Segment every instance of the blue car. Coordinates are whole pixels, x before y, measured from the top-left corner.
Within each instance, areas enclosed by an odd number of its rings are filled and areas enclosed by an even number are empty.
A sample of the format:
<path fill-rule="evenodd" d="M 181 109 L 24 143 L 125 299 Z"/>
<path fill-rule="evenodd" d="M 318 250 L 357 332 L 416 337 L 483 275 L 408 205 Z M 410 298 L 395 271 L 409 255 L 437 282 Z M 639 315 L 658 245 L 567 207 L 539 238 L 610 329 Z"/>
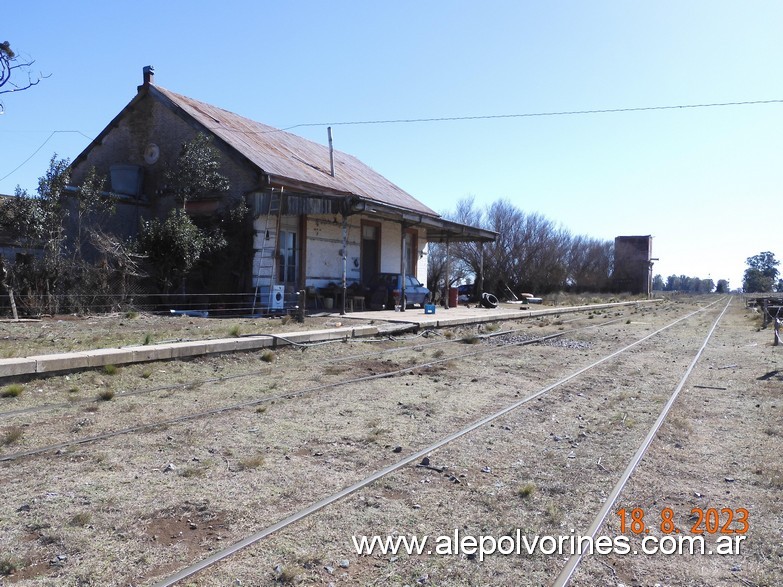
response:
<path fill-rule="evenodd" d="M 400 304 L 400 300 L 402 288 L 402 275 L 393 273 L 380 273 L 373 281 L 370 287 L 372 299 L 380 301 L 382 299 L 386 309 L 391 309 Z M 422 307 L 431 301 L 431 292 L 416 278 L 406 274 L 405 291 L 405 307 L 418 304 Z"/>

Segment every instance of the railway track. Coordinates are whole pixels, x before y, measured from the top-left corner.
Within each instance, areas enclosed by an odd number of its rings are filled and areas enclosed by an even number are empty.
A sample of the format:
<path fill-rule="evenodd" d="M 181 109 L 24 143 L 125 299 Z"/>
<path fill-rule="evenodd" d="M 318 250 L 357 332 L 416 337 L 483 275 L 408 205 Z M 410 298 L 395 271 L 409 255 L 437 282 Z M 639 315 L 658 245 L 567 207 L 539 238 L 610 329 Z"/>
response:
<path fill-rule="evenodd" d="M 608 362 L 672 328 L 706 309 L 701 308 L 683 316 L 656 330 L 576 370 L 520 400 L 477 420 L 455 432 L 451 433 L 428 445 L 407 455 L 393 463 L 334 493 L 307 506 L 253 534 L 249 535 L 230 546 L 157 582 L 154 587 L 169 587 L 206 570 L 254 544 L 306 519 L 310 516 L 332 505 L 415 462 L 428 458 L 447 445 L 472 433 L 534 401 L 553 390 Z M 631 463 L 623 473 L 611 495 L 591 525 L 589 531 L 595 534 L 617 496 L 643 455 L 707 344 L 711 335 L 728 307 L 728 302 L 712 325 L 706 338 L 686 370 L 679 384 L 670 396 L 658 418 L 635 453 Z M 581 557 L 570 559 L 553 585 L 563 586 L 567 584 Z M 715 305 L 717 301 L 707 307 Z"/>
<path fill-rule="evenodd" d="M 455 339 L 444 339 L 426 342 L 418 342 L 421 336 L 427 336 L 438 332 L 434 330 L 426 330 L 421 333 L 410 337 L 389 337 L 369 339 L 356 339 L 356 343 L 379 343 L 398 342 L 404 345 L 410 342 L 415 344 L 370 352 L 353 354 L 343 357 L 332 357 L 316 362 L 320 365 L 333 365 L 346 362 L 353 362 L 400 352 L 407 349 L 420 350 L 433 347 L 465 342 L 476 337 L 472 335 Z M 192 388 L 208 384 L 217 384 L 239 379 L 269 375 L 271 367 L 261 369 L 225 376 L 194 379 L 185 382 L 134 389 L 120 389 L 115 396 L 119 399 L 162 392 L 166 392 Z M 87 398 L 72 401 L 46 404 L 11 410 L 0 411 L 0 420 L 26 415 L 56 410 L 77 409 L 87 405 L 99 403 L 100 398 Z M 509 329 L 480 335 L 477 338 L 492 338 L 517 334 L 526 329 Z M 312 346 L 322 346 L 326 344 L 344 344 L 344 340 L 332 340 L 312 343 Z M 590 324 L 583 328 L 595 328 L 600 325 L 614 323 L 617 319 L 609 319 L 597 324 Z M 308 343 L 294 343 L 297 348 L 304 349 L 309 348 Z M 581 320 L 582 317 L 561 321 L 565 324 Z M 578 330 L 557 333 L 551 337 L 566 335 Z M 544 340 L 550 337 L 540 337 L 532 343 Z"/>
<path fill-rule="evenodd" d="M 397 376 L 418 370 L 431 368 L 457 360 L 500 352 L 504 349 L 541 343 L 585 330 L 598 328 L 616 323 L 619 319 L 615 318 L 577 328 L 536 337 L 499 343 L 493 347 L 459 353 L 434 360 L 419 362 L 412 365 L 375 374 L 351 378 L 307 387 L 287 392 L 270 394 L 261 397 L 146 423 L 139 424 L 97 434 L 0 455 L 0 463 L 53 452 L 61 454 L 67 449 L 108 439 L 185 423 L 192 420 L 206 418 L 284 400 L 288 400 L 323 391 Z M 421 344 L 414 338 L 406 340 L 403 344 L 412 341 L 416 344 L 379 351 L 323 361 L 324 366 L 347 361 L 360 361 L 367 358 L 406 351 L 417 351 L 434 346 L 449 345 L 453 346 L 483 338 L 491 338 L 513 335 L 523 331 L 512 329 L 478 336 L 472 335 L 454 340 L 449 339 Z M 121 399 L 147 394 L 195 388 L 208 384 L 215 385 L 269 374 L 269 368 L 241 374 L 195 380 L 177 384 L 120 392 L 116 397 Z M 100 403 L 100 398 L 68 403 L 52 404 L 0 413 L 0 418 L 27 415 L 59 409 L 77 409 L 81 406 Z"/>
<path fill-rule="evenodd" d="M 615 504 L 621 492 L 636 469 L 650 446 L 682 389 L 702 355 L 715 330 L 729 307 L 731 298 L 714 322 L 685 372 L 658 416 L 654 424 L 649 430 L 620 477 L 615 484 L 600 510 L 593 519 L 587 531 L 580 534 L 584 536 L 595 537 L 604 521 Z M 581 553 L 575 553 L 570 556 L 565 565 L 552 584 L 552 587 L 567 587 L 576 569 L 583 557 Z"/>
<path fill-rule="evenodd" d="M 216 478 L 227 474 L 233 483 L 251 484 L 257 494 L 242 496 L 229 492 L 220 507 L 209 505 L 209 511 L 236 512 L 228 536 L 233 544 L 221 550 L 222 542 L 207 541 L 214 552 L 205 559 L 200 548 L 177 555 L 179 560 L 202 560 L 190 566 L 168 562 L 133 563 L 133 548 L 121 556 L 128 563 L 107 576 L 96 572 L 96 583 L 175 585 L 189 578 L 197 584 L 232 584 L 240 569 L 264 566 L 268 578 L 276 565 L 268 563 L 266 546 L 260 552 L 251 545 L 300 538 L 303 530 L 334 522 L 358 518 L 356 497 L 373 491 L 403 494 L 386 487 L 424 480 L 417 477 L 430 469 L 409 466 L 425 458 L 459 461 L 466 446 L 481 442 L 502 444 L 514 440 L 525 455 L 524 434 L 541 422 L 554 421 L 557 407 L 588 395 L 598 375 L 608 373 L 621 385 L 633 360 L 651 343 L 687 320 L 702 322 L 718 301 L 663 324 L 652 310 L 631 320 L 589 321 L 596 343 L 589 349 L 544 348 L 519 354 L 518 345 L 544 342 L 549 336 L 587 337 L 583 329 L 555 331 L 520 342 L 520 331 L 489 333 L 500 342 L 496 345 L 465 346 L 465 340 L 384 342 L 395 347 L 351 356 L 329 351 L 309 358 L 305 367 L 292 351 L 273 368 L 310 377 L 317 383 L 236 402 L 112 430 L 76 440 L 31 448 L 36 454 L 8 453 L 0 471 L 0 485 L 34 495 L 40 485 L 33 482 L 43 460 L 26 458 L 59 450 L 56 479 L 71 469 L 77 475 L 103 469 L 135 470 L 141 462 L 147 467 L 150 459 L 138 455 L 161 453 L 157 460 L 164 464 L 179 454 L 178 473 L 164 474 L 161 467 L 138 472 L 139 481 L 122 481 L 138 493 L 143 485 L 159 484 L 160 509 L 152 509 L 142 494 L 122 518 L 138 520 L 130 524 L 102 511 L 112 509 L 103 499 L 70 483 L 53 481 L 47 495 L 30 504 L 9 500 L 5 519 L 26 515 L 28 505 L 36 519 L 53 512 L 48 508 L 75 500 L 94 501 L 97 556 L 114 557 L 103 543 L 112 543 L 114 531 L 107 528 L 154 527 L 156 518 L 176 517 L 173 509 L 162 504 L 182 504 L 198 495 L 216 495 L 223 491 Z M 155 391 L 133 390 L 138 396 L 182 390 L 170 398 L 150 398 L 150 406 L 166 401 L 192 404 L 219 384 L 221 395 L 227 398 L 235 385 L 270 375 L 266 371 L 195 380 Z M 248 472 L 234 466 L 253 444 L 264 451 L 271 471 Z M 214 461 L 205 477 L 191 478 L 179 462 L 209 458 L 214 448 Z M 402 412 L 391 421 L 401 429 L 390 431 L 369 424 L 372 414 L 391 414 L 395 409 Z M 619 459 L 605 454 L 599 461 L 602 478 L 617 477 Z M 13 538 L 30 532 L 28 525 L 9 532 L 0 545 L 11 553 L 23 540 Z M 676 362 L 669 370 L 682 374 L 690 343 L 684 344 L 667 360 Z M 314 476 L 320 479 L 317 491 L 301 496 L 294 493 L 297 483 Z M 369 359 L 386 370 L 363 376 L 361 364 Z M 459 389 L 474 387 L 477 379 L 483 383 L 481 393 L 461 398 Z M 555 369 L 536 363 L 562 357 L 559 374 L 552 380 Z M 472 489 L 473 481 L 451 486 L 476 496 L 485 488 Z M 599 420 L 595 410 L 581 414 L 592 435 L 592 420 Z M 550 558 L 544 571 L 550 579 L 559 572 Z M 670 397 L 670 392 L 655 395 L 657 410 Z M 641 424 L 623 431 L 629 438 L 637 433 Z M 33 414 L 11 414 L 6 419 L 31 418 Z M 578 521 L 580 528 L 589 526 L 586 512 Z M 506 377 L 490 378 L 491 372 L 506 370 Z M 53 538 L 44 531 L 37 531 L 46 544 Z M 477 575 L 472 584 L 494 582 Z M 232 432 L 218 436 L 211 431 L 215 427 Z M 56 408 L 50 421 L 65 417 Z M 329 371 L 328 367 L 343 364 L 345 370 Z M 174 547 L 180 539 L 163 537 Z M 270 432 L 275 427 L 283 427 L 280 436 Z M 313 434 L 312 422 L 324 428 Z M 640 445 L 636 439 L 625 457 Z M 448 468 L 458 478 L 458 466 Z M 246 584 L 259 584 L 257 575 Z M 22 489 L 30 475 L 30 489 Z M 621 444 L 630 445 L 632 440 L 623 438 Z M 327 422 L 344 417 L 337 425 Z M 220 458 L 227 464 L 221 473 Z M 155 551 L 155 562 L 164 551 Z M 369 429 L 365 437 L 356 432 Z M 273 574 L 270 583 L 281 578 Z M 68 527 L 68 519 L 58 525 Z M 129 546 L 123 538 L 123 551 Z"/>

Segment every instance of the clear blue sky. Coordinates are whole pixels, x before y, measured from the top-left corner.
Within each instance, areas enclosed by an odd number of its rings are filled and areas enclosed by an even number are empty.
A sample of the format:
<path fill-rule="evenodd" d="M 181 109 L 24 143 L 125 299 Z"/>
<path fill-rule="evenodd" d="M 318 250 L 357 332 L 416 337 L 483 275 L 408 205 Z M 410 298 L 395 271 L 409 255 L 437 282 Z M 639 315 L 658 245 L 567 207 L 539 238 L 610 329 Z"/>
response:
<path fill-rule="evenodd" d="M 492 1 L 444 1 L 348 2 L 344 1 L 148 2 L 42 2 L 15 2 L 4 10 L 0 40 L 36 60 L 35 69 L 52 75 L 33 89 L 2 97 L 6 113 L 0 117 L 0 179 L 0 193 L 12 193 L 18 184 L 32 192 L 53 154 L 73 159 L 135 95 L 143 65 L 154 64 L 158 85 L 280 128 L 306 123 L 511 114 L 783 99 L 783 3 L 776 1 Z M 740 286 L 746 258 L 767 249 L 783 259 L 783 226 L 780 221 L 783 138 L 783 104 L 410 124 L 333 126 L 335 147 L 356 156 L 440 213 L 452 209 L 456 200 L 472 194 L 481 205 L 505 197 L 524 210 L 539 212 L 574 232 L 612 240 L 616 235 L 652 234 L 656 273 L 730 279 L 732 287 Z M 306 127 L 292 131 L 325 144 L 326 127 Z M 59 131 L 22 167 L 11 173 L 55 131 Z"/>

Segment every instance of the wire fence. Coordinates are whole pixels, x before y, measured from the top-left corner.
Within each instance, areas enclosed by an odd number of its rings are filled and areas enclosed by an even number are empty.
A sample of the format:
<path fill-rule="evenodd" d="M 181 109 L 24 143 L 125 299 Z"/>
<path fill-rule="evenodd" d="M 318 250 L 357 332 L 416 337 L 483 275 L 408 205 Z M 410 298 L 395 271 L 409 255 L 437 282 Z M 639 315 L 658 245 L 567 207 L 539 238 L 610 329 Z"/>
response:
<path fill-rule="evenodd" d="M 296 293 L 287 293 L 280 307 L 271 308 L 269 304 L 254 298 L 254 292 L 197 293 L 182 291 L 163 293 L 155 290 L 149 279 L 139 278 L 120 271 L 78 271 L 61 276 L 57 279 L 46 278 L 34 271 L 29 271 L 21 278 L 15 279 L 4 288 L 0 288 L 0 316 L 13 316 L 15 306 L 18 317 L 38 317 L 50 315 L 77 314 L 102 314 L 133 311 L 163 314 L 179 314 L 208 317 L 281 314 L 289 313 L 297 309 L 298 301 Z"/>
<path fill-rule="evenodd" d="M 71 293 L 58 295 L 22 294 L 14 293 L 14 299 L 19 317 L 36 317 L 67 314 L 104 314 L 134 311 L 155 314 L 165 314 L 186 315 L 196 317 L 224 317 L 276 315 L 292 313 L 298 309 L 296 301 L 287 299 L 283 306 L 273 308 L 265 304 L 253 303 L 253 292 L 207 294 L 185 293 L 135 293 L 131 292 L 103 294 L 99 293 L 87 293 L 81 294 Z M 12 315 L 11 295 L 3 292 L 0 296 L 0 315 L 7 317 Z M 317 310 L 314 306 L 311 310 Z"/>

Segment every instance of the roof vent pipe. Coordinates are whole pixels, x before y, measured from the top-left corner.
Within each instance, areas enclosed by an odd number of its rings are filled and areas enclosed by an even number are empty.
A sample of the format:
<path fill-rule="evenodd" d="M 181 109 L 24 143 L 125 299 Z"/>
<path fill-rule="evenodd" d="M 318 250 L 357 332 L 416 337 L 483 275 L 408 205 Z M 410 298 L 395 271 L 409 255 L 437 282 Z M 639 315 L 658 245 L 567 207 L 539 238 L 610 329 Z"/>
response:
<path fill-rule="evenodd" d="M 331 127 L 327 127 L 328 135 L 329 150 L 330 162 L 330 172 L 331 178 L 335 176 L 333 143 Z"/>

